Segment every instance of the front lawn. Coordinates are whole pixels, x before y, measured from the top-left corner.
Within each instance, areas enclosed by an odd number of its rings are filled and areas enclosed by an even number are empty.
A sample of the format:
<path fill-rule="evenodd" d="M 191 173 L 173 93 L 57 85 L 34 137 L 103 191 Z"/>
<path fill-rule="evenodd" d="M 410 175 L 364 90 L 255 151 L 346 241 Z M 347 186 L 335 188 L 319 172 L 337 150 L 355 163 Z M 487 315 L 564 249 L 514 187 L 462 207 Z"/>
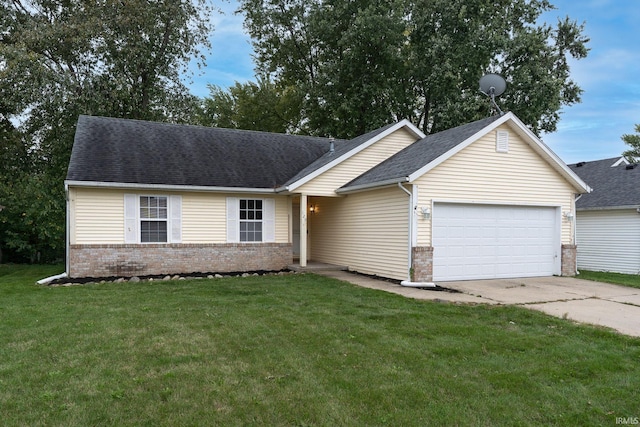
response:
<path fill-rule="evenodd" d="M 412 300 L 314 275 L 298 275 L 51 287 L 34 285 L 35 280 L 61 272 L 61 268 L 0 266 L 0 418 L 5 426 L 67 426 L 294 425 L 307 426 L 368 425 L 419 426 L 430 425 L 615 425 L 616 417 L 640 417 L 637 396 L 640 385 L 640 340 L 593 327 L 578 325 L 518 307 L 466 306 Z"/>
<path fill-rule="evenodd" d="M 579 274 L 576 278 L 615 284 L 627 286 L 629 287 L 640 288 L 640 275 L 635 275 L 607 272 L 580 270 Z"/>

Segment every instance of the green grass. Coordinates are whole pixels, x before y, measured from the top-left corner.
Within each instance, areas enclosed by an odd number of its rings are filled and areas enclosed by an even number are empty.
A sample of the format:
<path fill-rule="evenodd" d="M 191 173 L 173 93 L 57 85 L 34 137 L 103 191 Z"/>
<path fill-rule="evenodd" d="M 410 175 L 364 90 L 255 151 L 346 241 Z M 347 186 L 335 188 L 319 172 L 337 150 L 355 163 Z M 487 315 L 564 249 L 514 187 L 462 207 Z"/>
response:
<path fill-rule="evenodd" d="M 580 274 L 576 278 L 602 282 L 621 285 L 637 288 L 640 288 L 640 275 L 634 275 L 617 273 L 580 270 Z"/>
<path fill-rule="evenodd" d="M 640 417 L 636 392 L 640 389 L 640 341 L 599 328 L 578 325 L 519 307 L 465 306 L 412 300 L 314 275 L 298 275 L 52 287 L 34 285 L 35 280 L 62 271 L 54 267 L 0 266 L 0 418 L 5 426 L 74 426 L 289 425 L 306 426 L 362 425 L 422 426 L 427 425 L 521 426 L 536 425 L 614 425 L 616 417 Z"/>

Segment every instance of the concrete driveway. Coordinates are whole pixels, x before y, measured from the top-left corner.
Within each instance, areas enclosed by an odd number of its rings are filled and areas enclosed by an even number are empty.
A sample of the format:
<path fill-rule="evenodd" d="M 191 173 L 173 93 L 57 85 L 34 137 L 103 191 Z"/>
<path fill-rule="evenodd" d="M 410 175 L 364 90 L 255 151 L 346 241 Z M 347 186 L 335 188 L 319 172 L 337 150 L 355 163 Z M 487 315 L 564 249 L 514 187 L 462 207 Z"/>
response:
<path fill-rule="evenodd" d="M 329 270 L 316 273 L 353 283 L 359 286 L 391 292 L 411 298 L 465 304 L 503 304 L 518 305 L 543 312 L 555 316 L 579 322 L 608 327 L 627 335 L 640 337 L 640 289 L 566 277 L 547 277 L 448 282 L 436 283 L 441 287 L 457 291 L 457 293 L 405 287 L 389 282 L 338 270 Z"/>
<path fill-rule="evenodd" d="M 518 305 L 559 317 L 573 320 L 579 322 L 609 327 L 627 335 L 640 337 L 640 289 L 565 277 L 542 277 L 538 278 L 506 279 L 450 282 L 441 282 L 439 285 L 477 298 L 485 303 Z"/>

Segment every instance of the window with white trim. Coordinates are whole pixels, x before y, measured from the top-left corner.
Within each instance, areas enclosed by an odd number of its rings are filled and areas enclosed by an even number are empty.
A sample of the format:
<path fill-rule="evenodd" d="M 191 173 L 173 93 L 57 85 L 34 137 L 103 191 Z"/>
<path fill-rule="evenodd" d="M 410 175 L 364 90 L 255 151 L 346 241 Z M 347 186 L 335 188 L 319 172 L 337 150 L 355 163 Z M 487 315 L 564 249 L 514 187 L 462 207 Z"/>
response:
<path fill-rule="evenodd" d="M 260 199 L 254 198 L 245 198 L 227 197 L 227 241 L 231 243 L 239 242 L 246 243 L 275 242 L 275 198 L 269 198 Z"/>
<path fill-rule="evenodd" d="M 140 239 L 141 243 L 162 243 L 167 242 L 168 218 L 168 204 L 166 196 L 140 196 L 139 200 L 140 212 Z"/>
<path fill-rule="evenodd" d="M 240 234 L 239 238 L 240 242 L 262 242 L 263 218 L 263 201 L 260 199 L 239 199 L 239 228 Z"/>
<path fill-rule="evenodd" d="M 125 243 L 180 243 L 182 239 L 182 226 L 181 222 L 182 204 L 182 197 L 178 195 L 167 196 L 163 195 L 152 195 L 124 194 L 125 231 Z"/>

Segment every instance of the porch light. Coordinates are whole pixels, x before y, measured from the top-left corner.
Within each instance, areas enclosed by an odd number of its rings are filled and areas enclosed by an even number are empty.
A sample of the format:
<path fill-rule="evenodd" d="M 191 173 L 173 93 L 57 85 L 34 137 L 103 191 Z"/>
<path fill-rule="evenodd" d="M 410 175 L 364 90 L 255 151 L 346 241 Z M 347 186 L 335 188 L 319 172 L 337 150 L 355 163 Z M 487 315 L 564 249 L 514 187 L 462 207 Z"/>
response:
<path fill-rule="evenodd" d="M 426 220 L 429 219 L 430 219 L 431 213 L 431 212 L 430 208 L 426 207 L 422 207 L 421 210 L 422 218 Z"/>
<path fill-rule="evenodd" d="M 567 221 L 573 221 L 574 217 L 574 214 L 572 212 L 568 211 L 567 211 L 563 213 L 563 215 Z"/>
<path fill-rule="evenodd" d="M 311 214 L 314 214 L 317 210 L 317 206 L 311 205 L 310 204 L 309 210 Z"/>

